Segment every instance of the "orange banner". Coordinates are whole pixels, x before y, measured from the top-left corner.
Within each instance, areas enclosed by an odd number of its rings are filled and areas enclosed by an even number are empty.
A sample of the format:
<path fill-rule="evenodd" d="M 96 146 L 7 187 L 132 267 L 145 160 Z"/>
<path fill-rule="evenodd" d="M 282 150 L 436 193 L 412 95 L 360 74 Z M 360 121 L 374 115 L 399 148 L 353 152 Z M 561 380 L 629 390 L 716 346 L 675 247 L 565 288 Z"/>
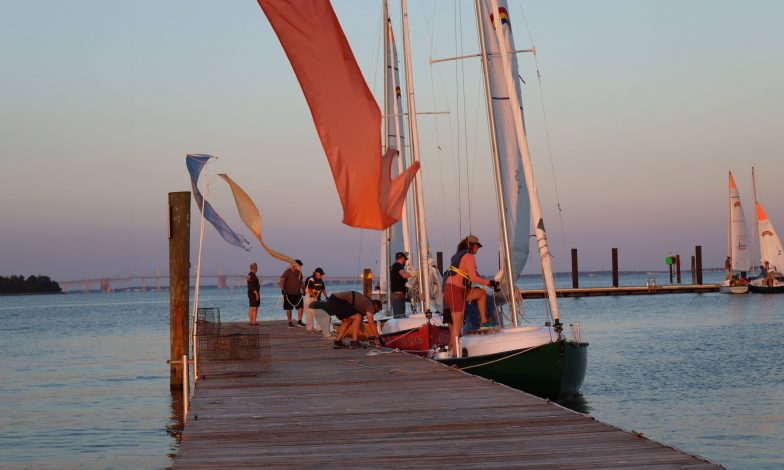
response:
<path fill-rule="evenodd" d="M 400 219 L 406 192 L 420 164 L 415 163 L 401 175 L 392 181 L 390 166 L 397 151 L 392 151 L 381 157 L 381 113 L 363 77 L 331 5 L 327 0 L 258 0 L 280 41 L 298 79 L 308 104 L 319 136 L 330 166 L 344 212 L 343 223 L 350 226 L 383 230 Z"/>

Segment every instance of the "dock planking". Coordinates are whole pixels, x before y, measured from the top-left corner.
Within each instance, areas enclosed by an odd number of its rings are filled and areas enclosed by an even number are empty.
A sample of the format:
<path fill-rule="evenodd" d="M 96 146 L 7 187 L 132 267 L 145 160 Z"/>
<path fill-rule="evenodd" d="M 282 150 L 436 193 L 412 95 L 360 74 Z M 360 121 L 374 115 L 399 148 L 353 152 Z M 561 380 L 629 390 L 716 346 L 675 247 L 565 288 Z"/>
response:
<path fill-rule="evenodd" d="M 210 379 L 199 381 L 173 468 L 392 468 L 415 467 L 448 468 L 694 468 L 721 468 L 709 462 L 524 393 L 412 355 L 392 352 L 368 356 L 371 349 L 333 350 L 330 341 L 306 333 L 303 328 L 289 329 L 284 321 L 262 322 L 261 331 L 270 335 L 272 361 L 270 370 L 256 377 Z M 224 323 L 223 330 L 239 330 L 247 326 Z"/>

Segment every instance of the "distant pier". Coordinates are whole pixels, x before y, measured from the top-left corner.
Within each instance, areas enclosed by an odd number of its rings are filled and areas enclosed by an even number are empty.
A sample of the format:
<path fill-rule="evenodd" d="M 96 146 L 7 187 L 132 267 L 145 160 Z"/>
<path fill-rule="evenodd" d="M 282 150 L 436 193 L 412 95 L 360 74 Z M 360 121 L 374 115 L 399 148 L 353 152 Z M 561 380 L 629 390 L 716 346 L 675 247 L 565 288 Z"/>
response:
<path fill-rule="evenodd" d="M 721 468 L 702 459 L 601 422 L 542 399 L 412 355 L 390 352 L 378 353 L 367 349 L 333 350 L 331 341 L 306 333 L 303 328 L 289 329 L 284 321 L 263 322 L 260 330 L 270 336 L 271 369 L 255 377 L 207 379 L 198 382 L 173 469 L 242 467 L 286 469 L 305 468 L 683 468 Z M 222 325 L 222 331 L 242 331 L 244 323 Z"/>
<path fill-rule="evenodd" d="M 636 286 L 602 287 L 580 288 L 564 288 L 556 289 L 556 297 L 581 297 L 604 296 L 647 295 L 689 293 L 707 293 L 719 291 L 719 285 L 713 284 L 704 284 L 702 285 L 666 285 Z M 521 290 L 522 297 L 525 299 L 536 299 L 546 297 L 546 291 L 542 289 L 535 290 Z"/>

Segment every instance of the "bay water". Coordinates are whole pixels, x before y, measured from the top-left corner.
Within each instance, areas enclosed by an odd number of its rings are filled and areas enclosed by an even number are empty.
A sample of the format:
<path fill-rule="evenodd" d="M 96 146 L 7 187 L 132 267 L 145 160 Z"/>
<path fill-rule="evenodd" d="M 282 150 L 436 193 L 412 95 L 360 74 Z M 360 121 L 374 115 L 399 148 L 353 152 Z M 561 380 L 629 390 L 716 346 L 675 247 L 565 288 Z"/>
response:
<path fill-rule="evenodd" d="M 564 324 L 579 322 L 583 340 L 590 343 L 588 369 L 581 397 L 563 404 L 608 423 L 703 457 L 732 469 L 784 469 L 784 295 L 727 295 L 714 293 L 558 299 Z M 58 295 L 0 297 L 0 468 L 164 468 L 171 465 L 181 430 L 179 396 L 170 392 L 168 381 L 168 292 L 73 293 Z M 200 305 L 219 307 L 223 321 L 247 321 L 246 295 L 243 289 L 202 289 Z M 276 288 L 263 288 L 260 320 L 283 319 Z M 527 300 L 525 321 L 540 325 L 547 311 L 544 300 Z M 660 274 L 622 274 L 621 285 L 643 285 L 653 277 L 662 285 L 668 275 Z M 611 285 L 611 277 L 606 273 L 581 276 L 581 287 Z M 527 277 L 520 282 L 522 288 L 541 288 L 541 280 Z M 706 273 L 705 283 L 720 281 L 721 273 Z M 557 277 L 559 286 L 571 287 L 569 276 Z M 346 290 L 359 287 L 328 285 L 328 290 Z M 581 449 L 559 449 L 579 453 Z"/>

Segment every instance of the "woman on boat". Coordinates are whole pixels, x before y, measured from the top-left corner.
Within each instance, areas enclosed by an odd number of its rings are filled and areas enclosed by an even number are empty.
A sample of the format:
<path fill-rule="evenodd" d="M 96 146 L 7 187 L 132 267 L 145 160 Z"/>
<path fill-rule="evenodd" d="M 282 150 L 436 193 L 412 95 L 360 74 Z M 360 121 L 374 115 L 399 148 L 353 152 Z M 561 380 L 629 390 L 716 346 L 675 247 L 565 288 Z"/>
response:
<path fill-rule="evenodd" d="M 477 237 L 473 235 L 469 235 L 461 241 L 457 247 L 457 252 L 453 255 L 449 269 L 445 275 L 446 279 L 445 284 L 444 299 L 451 312 L 452 321 L 450 323 L 450 347 L 453 357 L 458 357 L 457 350 L 457 341 L 463 327 L 463 319 L 466 304 L 475 301 L 479 310 L 482 328 L 488 328 L 495 326 L 486 319 L 486 291 L 480 287 L 473 287 L 471 283 L 497 288 L 498 282 L 486 279 L 478 275 L 476 271 L 476 254 L 482 246 Z"/>

